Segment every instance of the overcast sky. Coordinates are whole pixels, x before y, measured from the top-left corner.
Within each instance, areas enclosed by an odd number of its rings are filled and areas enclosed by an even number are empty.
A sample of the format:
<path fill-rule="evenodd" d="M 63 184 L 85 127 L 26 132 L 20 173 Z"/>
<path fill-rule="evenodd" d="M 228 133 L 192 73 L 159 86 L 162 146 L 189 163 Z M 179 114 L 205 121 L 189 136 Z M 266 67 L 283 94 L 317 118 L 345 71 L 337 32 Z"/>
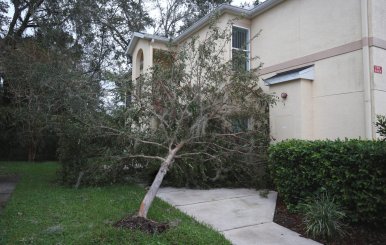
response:
<path fill-rule="evenodd" d="M 153 6 L 146 4 L 145 7 L 145 9 L 149 11 L 151 16 L 154 18 L 155 17 L 157 18 L 159 15 L 159 13 L 155 10 Z M 253 4 L 254 0 L 233 0 L 231 4 L 236 6 L 240 6 L 241 4 L 246 3 L 252 5 L 252 2 Z M 150 33 L 154 33 L 154 29 L 152 27 L 148 27 L 146 30 L 146 32 Z M 12 7 L 8 13 L 8 14 L 11 18 L 13 14 L 13 10 Z M 10 4 L 10 0 L 4 0 L 9 3 L 10 6 L 12 6 L 12 4 Z M 262 0 L 263 3 L 266 0 Z M 165 1 L 166 3 L 166 0 Z"/>

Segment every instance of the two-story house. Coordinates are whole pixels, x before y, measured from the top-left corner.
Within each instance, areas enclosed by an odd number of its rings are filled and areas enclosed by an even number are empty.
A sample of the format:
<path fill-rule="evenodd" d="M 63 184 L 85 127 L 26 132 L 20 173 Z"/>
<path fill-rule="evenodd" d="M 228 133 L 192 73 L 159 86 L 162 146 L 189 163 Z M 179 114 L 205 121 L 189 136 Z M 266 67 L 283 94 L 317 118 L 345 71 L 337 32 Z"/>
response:
<path fill-rule="evenodd" d="M 226 58 L 232 59 L 232 53 L 238 51 L 246 52 L 249 57 L 259 56 L 264 65 L 260 72 L 261 84 L 266 92 L 276 94 L 280 101 L 270 109 L 271 133 L 274 139 L 281 140 L 290 138 L 309 139 L 361 138 L 371 139 L 376 137 L 376 129 L 374 125 L 377 114 L 386 114 L 386 0 L 268 0 L 250 10 L 228 5 L 221 5 L 217 10 L 201 19 L 178 36 L 170 40 L 166 38 L 142 33 L 135 33 L 128 48 L 128 54 L 133 57 L 132 77 L 134 81 L 140 74 L 153 65 L 155 52 L 160 49 L 165 49 L 168 42 L 179 44 L 195 36 L 203 36 L 208 30 L 209 21 L 215 13 L 219 14 L 218 25 L 225 25 L 231 20 L 243 16 L 234 21 L 232 28 L 232 37 L 247 41 L 261 31 L 260 36 L 241 46 L 240 41 L 230 42 L 229 49 L 225 54 Z M 258 61 L 246 61 L 245 69 L 259 65 Z"/>

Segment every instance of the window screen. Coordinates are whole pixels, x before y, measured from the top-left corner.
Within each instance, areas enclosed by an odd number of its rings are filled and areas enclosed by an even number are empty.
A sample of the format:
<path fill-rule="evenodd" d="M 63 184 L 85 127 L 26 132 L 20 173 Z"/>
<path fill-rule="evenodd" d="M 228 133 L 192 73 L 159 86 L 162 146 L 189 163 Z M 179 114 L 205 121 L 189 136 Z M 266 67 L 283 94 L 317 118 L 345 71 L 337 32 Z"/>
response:
<path fill-rule="evenodd" d="M 249 48 L 248 41 L 249 33 L 248 29 L 241 28 L 237 27 L 233 27 L 232 30 L 232 58 L 234 66 L 234 69 L 239 69 L 248 70 L 249 66 Z"/>

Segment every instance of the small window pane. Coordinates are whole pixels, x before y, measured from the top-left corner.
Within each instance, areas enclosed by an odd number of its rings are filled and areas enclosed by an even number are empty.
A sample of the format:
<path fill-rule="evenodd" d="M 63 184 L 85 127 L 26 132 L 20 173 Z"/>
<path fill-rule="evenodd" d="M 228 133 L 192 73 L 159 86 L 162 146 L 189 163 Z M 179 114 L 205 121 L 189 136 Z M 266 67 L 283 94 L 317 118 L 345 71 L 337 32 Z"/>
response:
<path fill-rule="evenodd" d="M 240 117 L 232 120 L 232 129 L 234 133 L 237 133 L 244 132 L 248 131 L 248 125 L 249 121 L 247 117 Z"/>
<path fill-rule="evenodd" d="M 247 43 L 248 31 L 249 30 L 236 27 L 233 27 L 232 30 L 232 47 L 234 48 L 246 50 L 247 48 Z"/>
<path fill-rule="evenodd" d="M 246 51 L 234 49 L 232 51 L 232 58 L 233 68 L 236 70 L 241 70 L 245 71 L 248 70 L 248 52 Z"/>

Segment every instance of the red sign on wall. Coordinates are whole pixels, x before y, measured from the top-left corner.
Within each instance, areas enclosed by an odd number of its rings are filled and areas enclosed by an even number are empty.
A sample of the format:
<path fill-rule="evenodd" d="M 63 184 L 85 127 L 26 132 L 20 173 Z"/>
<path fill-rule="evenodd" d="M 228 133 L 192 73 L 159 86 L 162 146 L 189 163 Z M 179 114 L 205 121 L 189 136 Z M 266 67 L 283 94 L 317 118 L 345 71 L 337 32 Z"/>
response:
<path fill-rule="evenodd" d="M 382 66 L 374 66 L 374 73 L 382 74 Z"/>

